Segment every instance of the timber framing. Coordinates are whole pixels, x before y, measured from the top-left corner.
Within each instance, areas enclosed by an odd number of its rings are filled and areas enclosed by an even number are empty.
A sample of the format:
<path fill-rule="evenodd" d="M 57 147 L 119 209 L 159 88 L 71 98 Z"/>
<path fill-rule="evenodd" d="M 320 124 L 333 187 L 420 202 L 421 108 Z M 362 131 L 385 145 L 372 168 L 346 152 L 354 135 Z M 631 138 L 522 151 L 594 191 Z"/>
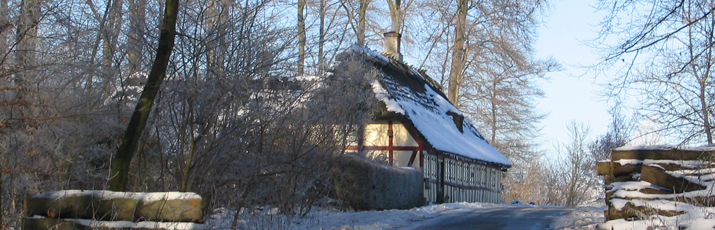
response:
<path fill-rule="evenodd" d="M 384 165 L 399 167 L 409 167 L 421 170 L 424 176 L 424 195 L 427 202 L 439 203 L 450 202 L 488 202 L 497 203 L 501 202 L 501 181 L 503 174 L 512 164 L 490 145 L 456 107 L 449 103 L 439 84 L 426 75 L 423 71 L 416 70 L 396 59 L 384 56 L 358 47 L 352 49 L 344 54 L 363 59 L 379 72 L 377 79 L 372 83 L 373 90 L 380 90 L 383 94 L 379 101 L 375 120 L 359 130 L 354 141 L 345 146 L 346 151 L 376 159 L 384 159 Z"/>

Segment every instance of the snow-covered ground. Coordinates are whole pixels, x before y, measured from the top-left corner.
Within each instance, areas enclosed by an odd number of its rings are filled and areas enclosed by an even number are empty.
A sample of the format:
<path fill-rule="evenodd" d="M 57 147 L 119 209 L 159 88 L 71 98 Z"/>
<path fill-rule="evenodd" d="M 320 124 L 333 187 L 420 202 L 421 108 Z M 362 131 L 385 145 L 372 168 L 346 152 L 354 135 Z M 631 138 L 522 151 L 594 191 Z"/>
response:
<path fill-rule="evenodd" d="M 563 217 L 559 219 L 555 225 L 555 229 L 572 230 L 577 230 L 596 229 L 597 225 L 604 222 L 604 212 L 602 212 L 606 209 L 605 205 L 600 207 L 578 207 L 573 210 L 570 214 Z"/>
<path fill-rule="evenodd" d="M 379 229 L 394 229 L 412 226 L 420 222 L 453 212 L 497 207 L 532 206 L 520 204 L 513 205 L 480 203 L 450 203 L 448 204 L 433 205 L 405 210 L 368 211 L 358 212 L 343 212 L 336 210 L 323 210 L 313 211 L 305 217 L 297 217 L 289 218 L 282 215 L 276 214 L 274 210 L 264 210 L 256 212 L 252 215 L 241 214 L 239 220 L 234 221 L 235 211 L 219 210 L 207 223 L 208 227 L 215 229 L 230 229 L 234 226 L 240 229 L 292 229 L 296 230 L 309 229 L 362 229 L 366 230 Z M 595 229 L 596 224 L 603 222 L 603 213 L 604 207 L 580 207 L 555 222 L 556 229 Z"/>

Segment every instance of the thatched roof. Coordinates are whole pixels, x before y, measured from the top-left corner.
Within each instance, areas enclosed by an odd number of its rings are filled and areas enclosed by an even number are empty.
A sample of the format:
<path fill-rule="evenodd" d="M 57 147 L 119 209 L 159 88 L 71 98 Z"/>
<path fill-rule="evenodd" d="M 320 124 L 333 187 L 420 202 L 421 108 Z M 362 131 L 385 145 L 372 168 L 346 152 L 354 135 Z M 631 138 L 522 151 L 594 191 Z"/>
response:
<path fill-rule="evenodd" d="M 451 154 L 486 163 L 501 165 L 503 167 L 510 167 L 511 163 L 489 143 L 455 106 L 448 101 L 440 86 L 428 76 L 403 63 L 359 46 L 353 46 L 348 52 L 362 56 L 380 72 L 379 76 L 372 83 L 373 91 L 378 100 L 385 104 L 387 111 L 401 115 L 417 130 L 427 144 L 433 149 L 447 154 Z"/>

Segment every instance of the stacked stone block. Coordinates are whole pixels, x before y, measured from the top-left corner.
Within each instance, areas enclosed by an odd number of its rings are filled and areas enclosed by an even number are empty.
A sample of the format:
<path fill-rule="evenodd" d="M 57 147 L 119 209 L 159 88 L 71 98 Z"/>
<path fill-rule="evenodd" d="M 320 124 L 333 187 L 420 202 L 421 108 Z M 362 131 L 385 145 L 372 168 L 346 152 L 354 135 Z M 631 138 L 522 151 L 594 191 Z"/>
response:
<path fill-rule="evenodd" d="M 69 229 L 105 229 L 109 230 L 120 229 L 163 229 L 167 230 L 190 229 L 203 229 L 201 210 L 201 197 L 194 193 L 165 192 L 161 193 L 141 193 L 115 192 L 99 190 L 65 190 L 42 194 L 26 196 L 24 202 L 24 216 L 22 220 L 22 228 L 39 230 L 54 229 L 60 230 Z"/>
<path fill-rule="evenodd" d="M 710 148 L 685 148 L 656 146 L 654 147 L 625 147 L 614 149 L 610 161 L 602 161 L 597 164 L 598 174 L 604 176 L 606 195 L 605 199 L 608 209 L 604 211 L 606 221 L 618 219 L 633 220 L 644 219 L 651 215 L 672 216 L 684 214 L 684 212 L 665 209 L 658 205 L 653 205 L 653 200 L 673 201 L 691 204 L 696 206 L 711 207 L 715 206 L 715 194 L 707 193 L 707 188 L 713 174 L 710 169 L 715 167 L 712 157 L 715 152 Z"/>

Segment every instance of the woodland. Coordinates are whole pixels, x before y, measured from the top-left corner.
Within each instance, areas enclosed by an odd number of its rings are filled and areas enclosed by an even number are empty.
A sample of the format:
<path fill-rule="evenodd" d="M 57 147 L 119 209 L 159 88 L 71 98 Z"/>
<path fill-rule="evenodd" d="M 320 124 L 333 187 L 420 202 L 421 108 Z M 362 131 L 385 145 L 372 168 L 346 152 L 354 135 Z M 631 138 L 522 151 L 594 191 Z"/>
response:
<path fill-rule="evenodd" d="M 604 57 L 590 69 L 603 74 L 608 69 L 619 69 L 607 93 L 610 100 L 619 101 L 633 92 L 646 94 L 632 116 L 617 102 L 609 112 L 613 118 L 608 132 L 588 140 L 588 125 L 572 121 L 568 126 L 572 139 L 558 145 L 557 160 L 548 160 L 536 139 L 540 130 L 539 123 L 547 114 L 534 106 L 543 93 L 535 82 L 561 67 L 557 60 L 536 58 L 532 46 L 537 38 L 535 31 L 551 9 L 545 0 L 296 0 L 224 0 L 0 0 L 0 229 L 19 226 L 23 195 L 66 189 L 106 189 L 137 192 L 188 191 L 202 195 L 207 215 L 217 208 L 238 210 L 269 206 L 291 215 L 304 215 L 317 205 L 328 205 L 328 171 L 348 136 L 372 119 L 369 85 L 370 67 L 358 61 L 334 67 L 337 56 L 354 44 L 380 51 L 383 33 L 391 31 L 402 33 L 403 54 L 409 64 L 424 71 L 443 86 L 451 102 L 460 108 L 486 139 L 515 165 L 505 174 L 503 200 L 520 200 L 571 207 L 585 204 L 601 195 L 589 192 L 602 185 L 595 171 L 595 162 L 609 157 L 610 149 L 629 143 L 641 121 L 648 120 L 679 144 L 711 144 L 714 94 L 711 71 L 715 18 L 712 3 L 701 1 L 600 1 L 596 9 L 609 12 L 593 45 Z M 546 189 L 553 184 L 565 185 L 563 190 Z"/>

